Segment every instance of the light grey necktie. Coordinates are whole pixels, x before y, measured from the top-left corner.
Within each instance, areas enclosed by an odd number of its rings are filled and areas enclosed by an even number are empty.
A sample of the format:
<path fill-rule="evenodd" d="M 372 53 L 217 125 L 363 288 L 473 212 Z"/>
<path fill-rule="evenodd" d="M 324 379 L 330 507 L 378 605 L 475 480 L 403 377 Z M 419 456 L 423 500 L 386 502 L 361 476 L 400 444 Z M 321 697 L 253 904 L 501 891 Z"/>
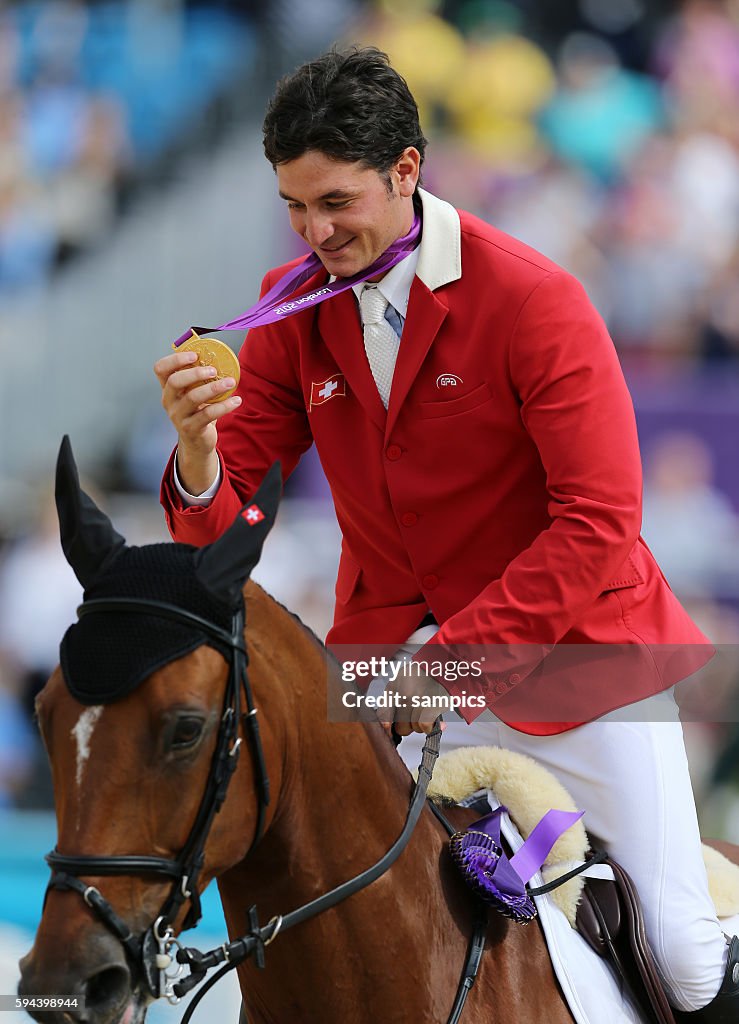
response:
<path fill-rule="evenodd" d="M 360 296 L 360 306 L 365 348 L 370 368 L 384 406 L 387 410 L 394 369 L 400 342 L 400 338 L 384 317 L 389 303 L 375 285 L 365 285 Z"/>

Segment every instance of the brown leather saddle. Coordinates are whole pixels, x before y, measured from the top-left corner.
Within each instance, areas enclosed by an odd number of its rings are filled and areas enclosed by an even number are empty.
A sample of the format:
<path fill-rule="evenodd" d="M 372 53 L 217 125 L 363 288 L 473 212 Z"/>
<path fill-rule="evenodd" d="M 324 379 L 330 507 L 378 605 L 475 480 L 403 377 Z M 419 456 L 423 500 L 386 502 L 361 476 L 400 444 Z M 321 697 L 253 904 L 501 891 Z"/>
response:
<path fill-rule="evenodd" d="M 610 857 L 603 862 L 612 868 L 616 881 L 586 877 L 583 891 L 577 912 L 577 929 L 596 953 L 607 960 L 631 995 L 648 1024 L 675 1024 L 675 1018 L 666 995 L 655 959 L 646 937 L 641 902 L 635 887 L 627 872 Z M 713 846 L 735 863 L 739 864 L 739 848 L 731 844 L 707 840 L 708 845 Z M 590 839 L 591 848 L 598 849 L 603 845 L 592 835 Z"/>

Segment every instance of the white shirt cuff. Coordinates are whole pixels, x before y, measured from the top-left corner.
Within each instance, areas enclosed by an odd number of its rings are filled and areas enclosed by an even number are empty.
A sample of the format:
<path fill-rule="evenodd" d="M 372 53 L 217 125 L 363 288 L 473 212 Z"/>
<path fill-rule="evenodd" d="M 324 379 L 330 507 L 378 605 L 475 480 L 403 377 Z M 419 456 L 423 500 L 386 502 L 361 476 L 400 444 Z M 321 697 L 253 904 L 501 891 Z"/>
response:
<path fill-rule="evenodd" d="M 183 502 L 186 506 L 193 506 L 208 507 L 215 496 L 221 483 L 221 468 L 219 459 L 216 477 L 213 483 L 200 495 L 193 495 L 186 491 L 182 485 L 179 478 L 177 468 L 177 456 L 175 456 L 173 468 L 175 486 Z"/>

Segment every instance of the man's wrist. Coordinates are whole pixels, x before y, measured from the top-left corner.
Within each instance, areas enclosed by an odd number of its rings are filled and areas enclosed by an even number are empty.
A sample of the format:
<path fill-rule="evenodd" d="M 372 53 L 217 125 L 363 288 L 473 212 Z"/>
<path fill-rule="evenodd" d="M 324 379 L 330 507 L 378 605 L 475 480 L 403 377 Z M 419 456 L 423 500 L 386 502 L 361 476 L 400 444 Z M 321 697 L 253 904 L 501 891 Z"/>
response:
<path fill-rule="evenodd" d="M 204 506 L 209 505 L 219 489 L 221 481 L 221 470 L 220 461 L 216 453 L 214 453 L 215 465 L 212 472 L 206 473 L 200 472 L 197 476 L 193 476 L 192 472 L 188 472 L 186 462 L 184 469 L 182 454 L 179 447 L 175 454 L 173 469 L 175 487 L 183 500 L 187 505 Z M 208 481 L 205 487 L 200 489 L 196 486 L 203 478 Z"/>

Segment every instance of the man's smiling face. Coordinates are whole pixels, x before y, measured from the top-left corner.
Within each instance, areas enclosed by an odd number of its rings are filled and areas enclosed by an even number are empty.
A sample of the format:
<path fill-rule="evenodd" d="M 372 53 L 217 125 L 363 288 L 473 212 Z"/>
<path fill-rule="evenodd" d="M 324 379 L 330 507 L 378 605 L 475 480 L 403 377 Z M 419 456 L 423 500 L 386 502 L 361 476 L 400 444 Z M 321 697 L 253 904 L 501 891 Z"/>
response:
<path fill-rule="evenodd" d="M 350 277 L 368 267 L 397 239 L 409 231 L 413 220 L 412 197 L 418 177 L 419 162 L 417 151 L 410 146 L 386 176 L 360 163 L 333 159 L 318 151 L 310 150 L 294 160 L 278 164 L 276 168 L 280 196 L 288 202 L 291 226 L 318 256 L 328 272 L 336 277 Z"/>

